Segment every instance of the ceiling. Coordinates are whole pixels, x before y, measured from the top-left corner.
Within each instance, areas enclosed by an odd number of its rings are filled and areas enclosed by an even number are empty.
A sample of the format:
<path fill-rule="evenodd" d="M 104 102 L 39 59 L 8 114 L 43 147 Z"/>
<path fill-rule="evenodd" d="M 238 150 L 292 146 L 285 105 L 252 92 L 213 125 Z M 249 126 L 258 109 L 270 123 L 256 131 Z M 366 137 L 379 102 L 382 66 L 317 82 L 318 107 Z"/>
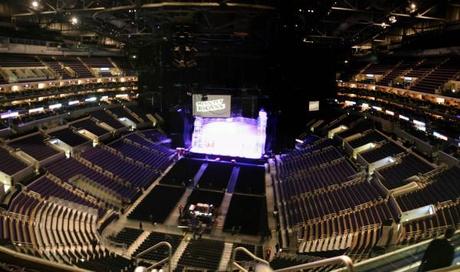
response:
<path fill-rule="evenodd" d="M 370 46 L 382 44 L 399 43 L 405 36 L 417 34 L 429 30 L 442 29 L 458 22 L 460 17 L 460 0 L 421 0 L 415 1 L 385 0 L 233 0 L 206 1 L 195 0 L 169 1 L 145 0 L 6 0 L 11 9 L 10 15 L 14 23 L 35 23 L 50 29 L 59 30 L 64 34 L 78 37 L 92 33 L 112 39 L 122 44 L 135 46 L 178 37 L 204 42 L 239 42 L 249 39 L 256 44 L 261 45 L 267 44 L 278 34 L 284 32 L 291 34 L 299 41 L 307 44 L 339 46 Z"/>

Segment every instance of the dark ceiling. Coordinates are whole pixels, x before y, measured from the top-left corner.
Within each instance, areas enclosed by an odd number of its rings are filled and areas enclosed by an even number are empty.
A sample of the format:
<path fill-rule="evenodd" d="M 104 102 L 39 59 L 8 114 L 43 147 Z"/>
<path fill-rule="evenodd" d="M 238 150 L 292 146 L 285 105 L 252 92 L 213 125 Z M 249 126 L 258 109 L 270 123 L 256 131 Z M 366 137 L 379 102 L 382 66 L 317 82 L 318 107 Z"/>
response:
<path fill-rule="evenodd" d="M 270 42 L 274 35 L 284 31 L 293 34 L 299 42 L 315 45 L 352 46 L 368 43 L 374 44 L 380 42 L 401 41 L 404 36 L 419 33 L 426 30 L 441 29 L 459 22 L 460 0 L 416 0 L 412 1 L 390 0 L 321 0 L 312 1 L 304 0 L 233 0 L 205 1 L 195 0 L 169 1 L 145 0 L 6 0 L 12 20 L 15 24 L 32 23 L 49 28 L 61 24 L 61 29 L 73 34 L 92 32 L 115 40 L 128 45 L 141 45 L 184 35 L 202 43 L 213 42 L 240 42 L 248 39 L 259 47 Z M 78 18 L 78 23 L 69 24 L 73 17 Z"/>

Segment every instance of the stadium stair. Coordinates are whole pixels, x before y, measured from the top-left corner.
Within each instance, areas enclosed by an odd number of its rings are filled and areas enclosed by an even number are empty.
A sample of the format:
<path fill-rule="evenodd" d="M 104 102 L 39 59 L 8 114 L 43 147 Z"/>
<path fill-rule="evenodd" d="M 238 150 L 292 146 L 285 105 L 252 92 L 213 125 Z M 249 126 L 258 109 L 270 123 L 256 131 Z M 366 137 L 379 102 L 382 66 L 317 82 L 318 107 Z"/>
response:
<path fill-rule="evenodd" d="M 190 188 L 187 188 L 181 198 L 178 202 L 175 207 L 172 211 L 170 215 L 168 217 L 165 222 L 166 225 L 177 225 L 177 224 L 179 221 L 180 214 L 179 211 L 179 207 L 186 207 L 187 201 L 189 197 L 192 193 L 194 191 Z"/>
<path fill-rule="evenodd" d="M 232 197 L 233 194 L 225 192 L 224 197 L 221 203 L 220 210 L 216 219 L 216 230 L 219 231 L 223 231 L 225 220 L 230 204 Z"/>
<path fill-rule="evenodd" d="M 230 176 L 229 184 L 227 186 L 227 192 L 229 193 L 233 193 L 238 180 L 239 170 L 240 172 L 240 167 L 234 167 L 232 171 L 231 178 Z"/>
<path fill-rule="evenodd" d="M 132 256 L 135 251 L 136 253 L 136 251 L 139 247 L 149 235 L 151 233 L 148 231 L 144 231 L 129 247 L 126 251 L 126 253 L 128 256 Z"/>
<path fill-rule="evenodd" d="M 178 246 L 172 257 L 171 263 L 171 267 L 170 271 L 174 271 L 176 268 L 182 255 L 186 249 L 191 239 L 192 238 L 190 234 L 187 234 Z"/>
<path fill-rule="evenodd" d="M 228 266 L 230 259 L 231 261 L 233 247 L 233 243 L 225 243 L 224 246 L 221 259 L 219 265 L 219 271 L 225 271 Z"/>

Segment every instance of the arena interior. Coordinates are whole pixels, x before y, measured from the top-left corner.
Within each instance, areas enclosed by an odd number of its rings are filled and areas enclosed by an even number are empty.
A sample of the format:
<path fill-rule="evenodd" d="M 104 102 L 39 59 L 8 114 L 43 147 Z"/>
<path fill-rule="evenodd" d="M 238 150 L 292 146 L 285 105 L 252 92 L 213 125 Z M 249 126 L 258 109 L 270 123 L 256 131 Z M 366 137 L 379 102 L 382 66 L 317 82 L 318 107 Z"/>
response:
<path fill-rule="evenodd" d="M 1 0 L 0 11 L 0 271 L 312 271 L 423 271 L 424 252 L 433 239 L 441 239 L 446 231 L 460 228 L 460 0 L 66 0 Z M 460 230 L 449 241 L 455 250 L 451 264 L 435 271 L 460 271 Z"/>

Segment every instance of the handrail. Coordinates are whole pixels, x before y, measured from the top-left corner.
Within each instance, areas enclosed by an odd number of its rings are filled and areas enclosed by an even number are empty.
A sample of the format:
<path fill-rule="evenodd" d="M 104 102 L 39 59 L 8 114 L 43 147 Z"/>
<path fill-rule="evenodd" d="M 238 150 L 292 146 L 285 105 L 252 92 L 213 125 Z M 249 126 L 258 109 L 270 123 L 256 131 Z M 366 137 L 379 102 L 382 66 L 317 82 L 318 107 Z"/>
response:
<path fill-rule="evenodd" d="M 264 264 L 269 265 L 269 262 L 263 259 L 258 257 L 244 247 L 236 247 L 233 251 L 232 253 L 231 260 L 228 267 L 229 271 L 232 271 L 233 266 L 235 266 L 241 271 L 248 272 L 248 270 L 244 269 L 240 264 L 239 265 L 235 259 L 237 251 L 241 251 L 250 257 L 254 260 Z"/>
<path fill-rule="evenodd" d="M 138 258 L 160 247 L 165 246 L 168 248 L 168 256 L 165 258 L 155 263 L 146 270 L 148 271 L 158 265 L 168 262 L 168 267 L 167 271 L 170 272 L 171 272 L 172 249 L 172 245 L 169 242 L 165 241 L 162 241 L 141 252 L 134 257 L 136 260 L 137 262 L 138 260 Z"/>
<path fill-rule="evenodd" d="M 349 272 L 353 272 L 354 270 L 354 266 L 353 262 L 351 258 L 345 255 L 340 255 L 342 256 L 338 256 L 334 257 L 307 263 L 280 269 L 274 271 L 277 272 L 281 272 L 300 271 L 306 269 L 316 268 L 317 267 L 339 263 L 343 263 L 346 267 L 346 268 Z"/>

